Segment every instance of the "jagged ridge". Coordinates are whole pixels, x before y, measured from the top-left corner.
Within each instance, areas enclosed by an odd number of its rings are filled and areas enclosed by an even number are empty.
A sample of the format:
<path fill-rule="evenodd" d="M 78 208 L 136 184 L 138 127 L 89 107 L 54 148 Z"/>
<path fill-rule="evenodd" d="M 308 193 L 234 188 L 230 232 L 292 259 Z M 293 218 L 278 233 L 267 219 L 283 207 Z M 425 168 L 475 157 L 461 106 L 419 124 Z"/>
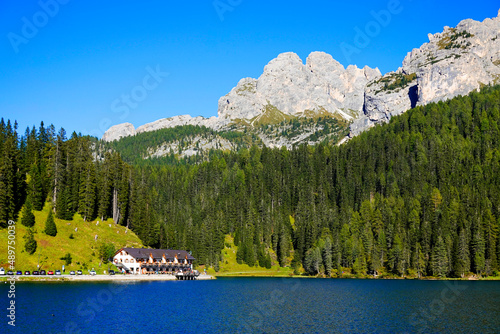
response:
<path fill-rule="evenodd" d="M 293 52 L 281 54 L 265 66 L 263 73 L 258 79 L 244 78 L 226 95 L 219 99 L 218 117 L 205 118 L 186 115 L 158 120 L 135 129 L 131 123 L 120 124 L 110 128 L 103 136 L 104 141 L 113 141 L 123 137 L 177 126 L 192 125 L 203 126 L 220 132 L 229 131 L 250 131 L 259 137 L 261 142 L 268 146 L 291 146 L 298 143 L 311 143 L 327 140 L 340 140 L 339 134 L 343 134 L 347 123 L 351 121 L 350 136 L 356 135 L 379 122 L 387 122 L 393 115 L 398 115 L 415 106 L 448 99 L 458 95 L 464 95 L 485 85 L 498 83 L 500 78 L 500 16 L 480 22 L 468 19 L 461 21 L 456 28 L 445 27 L 443 33 L 429 34 L 429 42 L 408 53 L 399 69 L 382 76 L 379 70 L 366 67 L 360 69 L 352 65 L 345 68 L 328 54 L 321 52 L 311 52 L 305 63 Z M 294 120 L 306 118 L 315 119 L 336 119 L 338 127 L 327 128 L 332 132 L 326 133 L 324 125 L 310 126 L 293 137 L 282 135 Z M 323 136 L 314 136 L 319 130 Z"/>

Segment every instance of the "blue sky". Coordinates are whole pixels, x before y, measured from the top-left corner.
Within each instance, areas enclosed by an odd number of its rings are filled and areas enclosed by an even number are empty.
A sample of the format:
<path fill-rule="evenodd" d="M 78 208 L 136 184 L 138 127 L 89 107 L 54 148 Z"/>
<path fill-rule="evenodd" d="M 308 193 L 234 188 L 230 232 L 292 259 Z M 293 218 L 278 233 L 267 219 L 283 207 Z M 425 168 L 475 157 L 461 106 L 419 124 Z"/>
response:
<path fill-rule="evenodd" d="M 384 73 L 398 68 L 407 52 L 428 41 L 426 34 L 440 32 L 445 25 L 454 26 L 463 19 L 470 18 L 477 20 L 496 16 L 499 6 L 497 0 L 455 1 L 406 0 L 374 1 L 286 1 L 234 0 L 178 1 L 152 0 L 148 1 L 0 0 L 0 117 L 18 121 L 21 134 L 29 126 L 53 123 L 57 128 L 64 127 L 69 134 L 74 131 L 99 136 L 112 125 L 129 122 L 137 126 L 163 118 L 183 114 L 208 117 L 216 115 L 218 98 L 228 93 L 242 77 L 259 77 L 265 65 L 280 53 L 294 51 L 304 60 L 313 51 L 326 51 L 345 66 L 350 65 L 377 67 Z M 356 38 L 360 31 L 369 33 L 365 39 Z"/>

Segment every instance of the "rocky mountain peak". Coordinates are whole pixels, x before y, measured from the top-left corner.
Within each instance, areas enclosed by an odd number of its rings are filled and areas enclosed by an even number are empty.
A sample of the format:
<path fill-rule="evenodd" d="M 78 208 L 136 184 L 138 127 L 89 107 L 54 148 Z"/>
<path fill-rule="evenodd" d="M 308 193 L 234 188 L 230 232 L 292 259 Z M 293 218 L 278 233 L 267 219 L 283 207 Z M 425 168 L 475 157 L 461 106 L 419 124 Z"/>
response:
<path fill-rule="evenodd" d="M 132 136 L 136 134 L 136 131 L 134 125 L 130 123 L 124 123 L 116 125 L 113 126 L 105 132 L 102 138 L 102 140 L 110 142 L 111 141 L 119 140 L 120 139 L 124 137 Z"/>
<path fill-rule="evenodd" d="M 351 127 L 351 135 L 355 135 L 378 122 L 387 122 L 392 116 L 400 114 L 413 107 L 452 98 L 458 95 L 465 95 L 474 90 L 478 90 L 484 85 L 500 83 L 500 17 L 488 18 L 480 22 L 468 19 L 462 21 L 454 28 L 446 26 L 441 33 L 428 34 L 429 42 L 409 52 L 403 61 L 401 68 L 394 72 L 387 73 L 382 77 L 369 82 L 365 90 L 364 113 Z"/>
<path fill-rule="evenodd" d="M 227 94 L 218 100 L 218 117 L 205 118 L 186 115 L 159 120 L 136 129 L 128 123 L 111 127 L 103 136 L 104 140 L 115 140 L 128 135 L 182 125 L 201 125 L 221 131 L 245 128 L 254 129 L 261 125 L 280 124 L 286 120 L 302 118 L 333 117 L 338 120 L 351 121 L 351 137 L 379 122 L 387 122 L 392 116 L 400 114 L 413 107 L 447 99 L 481 89 L 484 85 L 500 83 L 500 10 L 499 16 L 479 22 L 469 19 L 463 20 L 455 27 L 444 27 L 442 32 L 427 35 L 430 41 L 409 52 L 404 59 L 401 67 L 382 76 L 378 68 L 350 66 L 345 67 L 325 52 L 312 52 L 307 58 L 305 64 L 297 54 L 292 52 L 282 53 L 268 63 L 259 78 L 244 78 Z M 279 138 L 271 142 L 261 131 L 258 135 L 266 145 L 290 145 L 289 139 Z M 306 136 L 299 136 L 297 140 L 305 140 Z"/>
<path fill-rule="evenodd" d="M 274 111 L 290 116 L 299 117 L 306 113 L 310 115 L 318 111 L 341 117 L 347 120 L 353 119 L 357 113 L 362 112 L 364 87 L 369 80 L 381 75 L 379 70 L 367 67 L 360 69 L 354 66 L 350 66 L 346 69 L 330 55 L 323 52 L 314 52 L 310 54 L 304 64 L 297 54 L 289 52 L 281 54 L 266 65 L 262 75 L 257 79 L 246 79 L 242 81 L 228 94 L 219 100 L 219 117 L 225 119 L 239 120 L 243 119 L 251 121 L 269 110 L 268 106 L 272 106 Z"/>

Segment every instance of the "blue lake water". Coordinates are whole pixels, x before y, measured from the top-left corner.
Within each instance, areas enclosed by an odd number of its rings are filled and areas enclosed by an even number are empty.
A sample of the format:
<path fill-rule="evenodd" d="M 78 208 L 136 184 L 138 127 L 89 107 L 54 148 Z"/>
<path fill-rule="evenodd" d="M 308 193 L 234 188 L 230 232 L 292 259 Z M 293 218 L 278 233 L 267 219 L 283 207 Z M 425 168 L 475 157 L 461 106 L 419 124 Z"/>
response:
<path fill-rule="evenodd" d="M 322 279 L 240 278 L 225 278 L 211 281 L 181 281 L 122 283 L 16 283 L 16 328 L 7 325 L 8 283 L 0 286 L 1 316 L 0 333 L 231 333 L 246 332 L 267 333 L 500 333 L 500 281 L 445 281 Z"/>

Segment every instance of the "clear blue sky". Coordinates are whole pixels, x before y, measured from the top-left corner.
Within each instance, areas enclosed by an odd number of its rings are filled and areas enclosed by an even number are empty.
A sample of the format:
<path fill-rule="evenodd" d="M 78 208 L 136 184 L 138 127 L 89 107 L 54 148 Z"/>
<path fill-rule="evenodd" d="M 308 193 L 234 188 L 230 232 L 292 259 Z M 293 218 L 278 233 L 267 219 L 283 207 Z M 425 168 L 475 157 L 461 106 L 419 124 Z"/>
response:
<path fill-rule="evenodd" d="M 59 0 L 57 9 L 53 0 L 31 1 L 1 0 L 0 8 L 0 117 L 18 121 L 21 134 L 29 126 L 53 123 L 57 128 L 64 127 L 69 134 L 73 131 L 100 136 L 111 125 L 128 122 L 138 126 L 163 118 L 181 114 L 201 115 L 207 117 L 217 115 L 217 100 L 231 90 L 242 77 L 259 77 L 265 65 L 281 52 L 295 51 L 304 61 L 310 52 L 321 51 L 329 53 L 345 66 L 350 65 L 377 67 L 384 73 L 398 68 L 407 52 L 427 42 L 427 33 L 441 32 L 444 26 L 454 26 L 464 18 L 479 20 L 497 15 L 499 4 L 497 0 L 454 1 L 400 0 L 389 20 L 377 24 L 372 13 L 388 9 L 393 1 L 271 1 L 249 0 L 168 1 L 162 0 L 138 1 Z M 369 40 L 356 44 L 356 29 L 363 31 L 371 28 Z M 358 52 L 350 55 L 342 51 L 342 45 L 356 47 Z M 149 73 L 158 67 L 161 73 L 156 81 Z M 48 4 L 44 10 L 39 3 Z M 125 95 L 133 96 L 127 101 Z"/>

